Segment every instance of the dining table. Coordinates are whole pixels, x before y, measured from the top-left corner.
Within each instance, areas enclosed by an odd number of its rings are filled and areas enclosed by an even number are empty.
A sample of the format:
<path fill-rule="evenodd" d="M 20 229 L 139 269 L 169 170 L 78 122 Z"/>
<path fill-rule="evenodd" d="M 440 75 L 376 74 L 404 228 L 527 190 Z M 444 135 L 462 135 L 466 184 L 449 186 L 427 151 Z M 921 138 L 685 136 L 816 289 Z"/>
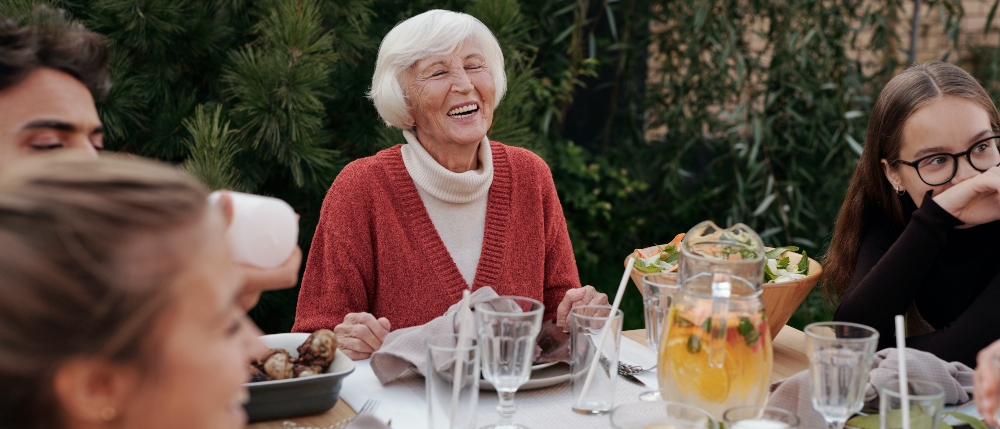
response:
<path fill-rule="evenodd" d="M 790 326 L 785 326 L 773 340 L 773 367 L 770 381 L 775 382 L 789 377 L 796 373 L 808 369 L 808 358 L 805 353 L 805 336 L 802 331 Z M 252 423 L 247 428 L 252 429 L 283 429 L 306 428 L 328 428 L 352 418 L 357 414 L 342 398 L 329 410 L 320 414 Z M 645 329 L 625 331 L 621 333 L 623 337 L 641 344 L 645 344 Z M 382 406 L 392 406 L 392 404 L 385 404 Z M 397 427 L 406 427 L 404 424 Z"/>

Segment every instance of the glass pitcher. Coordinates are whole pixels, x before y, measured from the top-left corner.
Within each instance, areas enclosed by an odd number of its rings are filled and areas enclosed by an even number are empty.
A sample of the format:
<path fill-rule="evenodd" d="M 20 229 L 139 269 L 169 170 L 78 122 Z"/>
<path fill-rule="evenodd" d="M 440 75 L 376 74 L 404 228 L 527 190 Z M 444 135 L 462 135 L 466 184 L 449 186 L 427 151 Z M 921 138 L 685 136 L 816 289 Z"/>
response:
<path fill-rule="evenodd" d="M 773 350 L 761 295 L 765 260 L 765 249 L 759 235 L 745 225 L 737 224 L 727 229 L 720 228 L 711 221 L 704 221 L 690 230 L 681 243 L 678 282 L 681 286 L 665 319 L 658 357 L 658 381 L 665 400 L 681 402 L 701 407 L 720 419 L 725 410 L 736 406 L 765 405 L 772 366 Z"/>

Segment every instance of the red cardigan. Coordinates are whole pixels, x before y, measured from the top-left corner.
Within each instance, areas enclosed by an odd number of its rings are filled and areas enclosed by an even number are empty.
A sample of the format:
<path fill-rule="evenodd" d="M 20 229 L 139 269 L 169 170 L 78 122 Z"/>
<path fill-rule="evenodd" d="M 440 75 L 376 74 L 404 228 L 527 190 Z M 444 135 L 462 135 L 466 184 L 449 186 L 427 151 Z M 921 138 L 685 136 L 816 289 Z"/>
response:
<path fill-rule="evenodd" d="M 460 300 L 468 286 L 440 238 L 404 165 L 401 155 L 400 144 L 369 157 L 351 162 L 336 178 L 324 201 L 319 222 L 308 257 L 299 295 L 293 332 L 309 332 L 322 328 L 333 329 L 350 312 L 368 312 L 377 317 L 386 317 L 395 329 L 423 324 L 444 313 L 448 307 Z M 568 289 L 581 286 L 566 224 L 550 171 L 543 160 L 528 150 L 491 142 L 494 167 L 494 175 L 488 198 L 483 245 L 472 289 L 490 285 L 501 295 L 525 296 L 543 301 L 547 319 L 554 319 L 557 307 Z"/>

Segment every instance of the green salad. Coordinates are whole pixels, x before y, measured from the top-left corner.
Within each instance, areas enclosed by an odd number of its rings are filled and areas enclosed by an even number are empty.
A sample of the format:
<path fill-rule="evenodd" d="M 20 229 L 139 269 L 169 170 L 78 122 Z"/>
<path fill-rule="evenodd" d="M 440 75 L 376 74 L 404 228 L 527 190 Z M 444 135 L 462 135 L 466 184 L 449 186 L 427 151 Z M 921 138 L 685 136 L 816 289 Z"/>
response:
<path fill-rule="evenodd" d="M 792 265 L 788 253 L 791 252 L 797 252 L 800 248 L 793 246 L 785 246 L 776 248 L 766 252 L 766 258 L 764 279 L 766 283 L 777 283 L 798 280 L 808 276 L 809 266 L 809 260 L 807 252 L 803 251 L 802 256 L 797 264 Z"/>

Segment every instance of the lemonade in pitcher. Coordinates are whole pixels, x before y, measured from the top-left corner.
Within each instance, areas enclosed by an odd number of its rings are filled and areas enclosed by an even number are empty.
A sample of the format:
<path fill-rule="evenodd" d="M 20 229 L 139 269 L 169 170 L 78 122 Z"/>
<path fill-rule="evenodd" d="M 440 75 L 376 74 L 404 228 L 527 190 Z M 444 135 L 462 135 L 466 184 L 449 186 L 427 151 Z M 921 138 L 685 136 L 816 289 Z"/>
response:
<path fill-rule="evenodd" d="M 711 222 L 703 222 L 688 232 L 681 244 L 678 281 L 681 289 L 675 294 L 669 313 L 665 318 L 658 356 L 658 380 L 664 400 L 675 401 L 699 407 L 721 419 L 724 411 L 735 406 L 762 406 L 766 401 L 772 367 L 773 351 L 761 295 L 763 278 L 764 248 L 759 236 L 748 227 L 741 224 L 723 230 Z"/>
<path fill-rule="evenodd" d="M 763 405 L 766 400 L 768 384 L 772 366 L 772 352 L 771 339 L 763 311 L 752 313 L 732 313 L 728 315 L 725 339 L 712 340 L 711 319 L 705 308 L 700 312 L 697 306 L 688 309 L 676 305 L 665 320 L 667 334 L 659 350 L 658 377 L 666 400 L 677 401 L 700 407 L 719 418 L 726 409 L 743 405 Z M 724 356 L 720 366 L 711 365 L 708 351 L 714 342 L 723 342 Z"/>

